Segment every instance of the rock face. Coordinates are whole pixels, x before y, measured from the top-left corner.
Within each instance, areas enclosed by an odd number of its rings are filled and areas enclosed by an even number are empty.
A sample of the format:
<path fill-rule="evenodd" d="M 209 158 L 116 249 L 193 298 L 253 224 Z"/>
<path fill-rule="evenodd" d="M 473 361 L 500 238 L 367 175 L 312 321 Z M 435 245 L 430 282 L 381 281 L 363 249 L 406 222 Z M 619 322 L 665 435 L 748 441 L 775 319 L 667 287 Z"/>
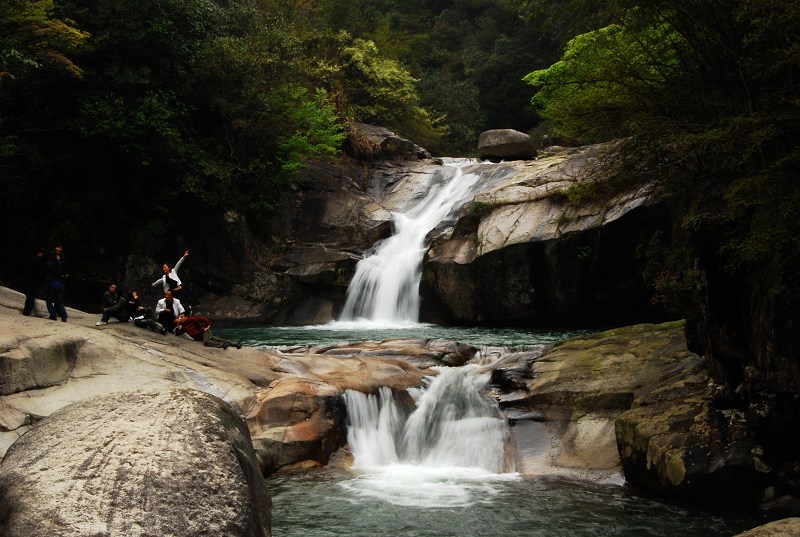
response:
<path fill-rule="evenodd" d="M 478 151 L 480 158 L 494 161 L 509 160 L 528 160 L 534 158 L 537 153 L 530 136 L 524 133 L 511 129 L 497 129 L 486 131 L 480 134 L 478 142 Z"/>
<path fill-rule="evenodd" d="M 350 137 L 348 151 L 358 157 L 368 159 L 394 159 L 398 160 L 409 159 L 421 159 L 430 158 L 430 154 L 425 149 L 418 146 L 411 141 L 401 137 L 386 128 L 362 123 L 353 123 L 351 127 L 353 131 Z"/>
<path fill-rule="evenodd" d="M 668 323 L 659 325 L 643 325 L 571 339 L 552 348 L 539 356 L 522 354 L 518 358 L 506 357 L 503 364 L 493 374 L 492 383 L 505 390 L 499 397 L 500 404 L 514 424 L 513 433 L 522 445 L 518 446 L 518 470 L 527 473 L 543 473 L 554 467 L 565 473 L 591 471 L 613 475 L 620 470 L 615 424 L 638 398 L 655 391 L 674 389 L 673 384 L 703 385 L 706 380 L 701 359 L 686 350 L 682 323 Z"/>
<path fill-rule="evenodd" d="M 571 472 L 580 475 L 590 472 L 614 476 L 621 465 L 626 482 L 654 493 L 703 504 L 754 506 L 792 514 L 798 512 L 797 489 L 789 484 L 779 468 L 771 468 L 763 448 L 758 445 L 741 411 L 712 407 L 708 376 L 703 359 L 687 350 L 683 322 L 654 325 L 639 325 L 569 340 L 538 356 L 507 356 L 494 373 L 493 383 L 504 390 L 497 398 L 514 425 L 512 431 L 517 443 L 518 470 L 524 473 Z"/>
<path fill-rule="evenodd" d="M 99 317 L 70 309 L 68 324 L 19 315 L 23 295 L 0 287 L 0 457 L 36 423 L 67 405 L 118 392 L 157 391 L 185 388 L 199 390 L 224 400 L 244 419 L 255 442 L 257 458 L 263 472 L 270 472 L 285 466 L 309 461 L 315 464 L 325 464 L 330 454 L 344 444 L 340 417 L 341 393 L 349 387 L 372 393 L 384 385 L 400 391 L 419 384 L 430 364 L 407 362 L 386 352 L 382 357 L 375 353 L 367 360 L 352 357 L 352 353 L 321 355 L 300 351 L 291 355 L 250 348 L 221 350 L 203 347 L 200 343 L 185 337 L 165 336 L 125 323 L 114 323 L 98 328 L 93 325 Z"/>
<path fill-rule="evenodd" d="M 734 537 L 794 537 L 800 534 L 800 518 L 788 518 L 779 520 L 760 526 L 739 534 Z"/>
<path fill-rule="evenodd" d="M 195 390 L 177 389 L 164 391 L 118 393 L 67 406 L 38 423 L 10 449 L 0 468 L 0 534 L 10 537 L 101 535 L 197 535 L 270 536 L 270 498 L 259 470 L 245 423 L 229 406 L 217 398 Z"/>
<path fill-rule="evenodd" d="M 671 232 L 658 198 L 648 189 L 620 194 L 617 198 L 603 205 L 570 205 L 562 193 L 575 184 L 591 181 L 599 163 L 613 151 L 613 146 L 590 146 L 529 161 L 522 161 L 479 167 L 487 178 L 482 188 L 462 211 L 453 226 L 435 237 L 425 259 L 422 290 L 425 312 L 434 322 L 458 324 L 482 323 L 525 324 L 591 323 L 600 318 L 612 325 L 665 320 L 664 313 L 650 301 L 652 292 L 645 274 L 649 261 L 646 254 L 656 238 L 667 242 Z"/>

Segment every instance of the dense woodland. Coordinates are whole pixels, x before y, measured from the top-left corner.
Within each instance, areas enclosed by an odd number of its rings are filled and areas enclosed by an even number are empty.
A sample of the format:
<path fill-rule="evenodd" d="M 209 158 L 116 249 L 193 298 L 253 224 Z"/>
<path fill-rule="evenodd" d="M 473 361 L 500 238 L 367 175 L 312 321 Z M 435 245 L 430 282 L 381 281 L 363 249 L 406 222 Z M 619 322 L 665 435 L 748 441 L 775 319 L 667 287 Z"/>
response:
<path fill-rule="evenodd" d="M 203 215 L 230 210 L 246 215 L 254 234 L 269 235 L 268 221 L 280 195 L 309 158 L 342 158 L 354 120 L 385 126 L 438 154 L 467 154 L 474 150 L 479 132 L 493 127 L 529 131 L 538 145 L 576 145 L 616 139 L 625 140 L 610 181 L 584 185 L 565 194 L 574 202 L 611 195 L 615 189 L 655 180 L 673 201 L 677 242 L 663 243 L 655 236 L 648 255 L 670 263 L 652 266 L 653 295 L 681 316 L 695 312 L 710 288 L 738 290 L 720 309 L 732 313 L 734 339 L 767 348 L 778 325 L 797 332 L 800 191 L 797 187 L 800 125 L 800 0 L 596 0 L 139 0 L 6 0 L 0 6 L 0 166 L 3 257 L 0 281 L 15 283 L 17 261 L 37 246 L 63 241 L 80 280 L 98 282 L 119 273 L 128 253 L 143 253 L 163 260 L 199 238 L 193 235 Z M 699 271 L 710 282 L 698 285 Z"/>

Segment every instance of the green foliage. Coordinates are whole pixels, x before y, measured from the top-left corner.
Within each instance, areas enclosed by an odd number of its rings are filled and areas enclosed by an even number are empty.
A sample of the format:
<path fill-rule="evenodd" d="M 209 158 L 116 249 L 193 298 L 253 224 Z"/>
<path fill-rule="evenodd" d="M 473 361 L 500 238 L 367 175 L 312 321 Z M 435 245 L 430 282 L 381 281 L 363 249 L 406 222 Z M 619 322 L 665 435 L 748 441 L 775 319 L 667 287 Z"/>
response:
<path fill-rule="evenodd" d="M 613 24 L 595 31 L 577 36 L 568 43 L 561 60 L 547 68 L 530 73 L 523 80 L 539 88 L 533 100 L 558 136 L 573 143 L 591 143 L 632 135 L 659 105 L 655 98 L 664 87 L 677 79 L 679 64 L 679 49 L 683 46 L 681 36 L 665 23 L 637 29 L 631 25 Z"/>
<path fill-rule="evenodd" d="M 82 45 L 88 36 L 86 32 L 76 28 L 72 20 L 53 17 L 54 2 L 50 0 L 6 0 L 0 6 L 0 85 L 6 79 L 12 79 L 24 77 L 34 69 L 44 68 L 71 76 L 80 76 L 83 72 L 69 57 L 70 53 Z"/>
<path fill-rule="evenodd" d="M 326 91 L 318 88 L 312 97 L 308 97 L 307 92 L 303 87 L 287 88 L 282 96 L 288 112 L 286 119 L 285 134 L 279 142 L 279 147 L 285 155 L 281 166 L 285 172 L 293 172 L 303 167 L 303 160 L 312 157 L 328 156 L 337 154 L 345 137 L 344 128 L 338 117 Z"/>
<path fill-rule="evenodd" d="M 360 39 L 354 39 L 342 48 L 340 57 L 341 67 L 336 86 L 343 94 L 348 104 L 347 109 L 348 114 L 362 122 L 384 125 L 423 143 L 438 135 L 436 122 L 420 104 L 416 89 L 416 80 L 396 61 L 380 56 L 374 42 Z"/>
<path fill-rule="evenodd" d="M 546 65 L 552 57 L 551 46 L 543 40 L 537 21 L 519 18 L 517 6 L 507 0 L 496 1 L 474 0 L 451 2 L 376 0 L 345 2 L 338 0 L 319 1 L 323 13 L 333 27 L 345 30 L 357 38 L 374 43 L 380 55 L 396 60 L 417 79 L 418 103 L 425 110 L 430 122 L 426 132 L 415 133 L 403 125 L 380 123 L 393 128 L 439 154 L 464 154 L 475 151 L 479 134 L 488 128 L 512 128 L 527 132 L 538 121 L 529 102 L 529 92 L 521 78 L 533 66 Z"/>
<path fill-rule="evenodd" d="M 117 94 L 100 95 L 89 97 L 82 103 L 81 114 L 77 127 L 80 133 L 87 137 L 94 137 L 113 142 L 117 147 L 145 166 L 152 164 L 157 153 L 180 151 L 182 134 L 178 125 L 180 119 L 186 116 L 186 108 L 172 91 L 153 91 L 140 96 L 125 97 Z"/>

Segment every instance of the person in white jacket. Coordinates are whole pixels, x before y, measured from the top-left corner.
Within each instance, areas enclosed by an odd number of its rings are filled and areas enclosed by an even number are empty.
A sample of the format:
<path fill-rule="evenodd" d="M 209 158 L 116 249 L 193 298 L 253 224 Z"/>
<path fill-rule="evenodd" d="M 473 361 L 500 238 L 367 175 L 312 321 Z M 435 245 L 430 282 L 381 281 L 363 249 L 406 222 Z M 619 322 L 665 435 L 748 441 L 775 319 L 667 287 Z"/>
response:
<path fill-rule="evenodd" d="M 186 312 L 179 299 L 174 298 L 172 291 L 167 290 L 164 297 L 158 301 L 155 312 L 156 312 L 157 321 L 168 331 L 174 331 L 176 325 L 175 320 L 182 314 Z"/>
<path fill-rule="evenodd" d="M 165 293 L 168 289 L 174 293 L 182 291 L 182 283 L 177 272 L 183 262 L 189 255 L 189 251 L 185 250 L 184 254 L 175 265 L 172 269 L 168 263 L 164 263 L 162 266 L 162 276 L 151 284 L 153 288 L 161 284 Z"/>

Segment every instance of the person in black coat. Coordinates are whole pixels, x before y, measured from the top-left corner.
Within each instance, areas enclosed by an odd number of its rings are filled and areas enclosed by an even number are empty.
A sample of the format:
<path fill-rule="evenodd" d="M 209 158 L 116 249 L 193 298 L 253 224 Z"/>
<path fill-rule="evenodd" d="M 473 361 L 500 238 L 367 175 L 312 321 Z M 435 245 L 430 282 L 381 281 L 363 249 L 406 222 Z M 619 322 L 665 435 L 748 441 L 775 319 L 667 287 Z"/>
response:
<path fill-rule="evenodd" d="M 108 290 L 102 295 L 102 304 L 103 304 L 101 320 L 96 323 L 96 326 L 106 325 L 112 316 L 120 322 L 128 322 L 129 316 L 127 306 L 127 299 L 119 293 L 116 283 L 110 283 Z"/>
<path fill-rule="evenodd" d="M 28 317 L 33 310 L 37 296 L 41 293 L 46 280 L 48 271 L 47 260 L 45 253 L 45 249 L 40 247 L 36 249 L 34 255 L 26 259 L 23 265 L 23 280 L 22 285 L 25 296 L 25 301 L 22 314 Z"/>
<path fill-rule="evenodd" d="M 59 316 L 63 322 L 67 322 L 67 313 L 64 302 L 64 289 L 66 281 L 68 277 L 68 271 L 62 245 L 59 242 L 54 248 L 47 260 L 47 275 L 46 298 L 48 312 L 50 320 L 56 320 Z"/>

